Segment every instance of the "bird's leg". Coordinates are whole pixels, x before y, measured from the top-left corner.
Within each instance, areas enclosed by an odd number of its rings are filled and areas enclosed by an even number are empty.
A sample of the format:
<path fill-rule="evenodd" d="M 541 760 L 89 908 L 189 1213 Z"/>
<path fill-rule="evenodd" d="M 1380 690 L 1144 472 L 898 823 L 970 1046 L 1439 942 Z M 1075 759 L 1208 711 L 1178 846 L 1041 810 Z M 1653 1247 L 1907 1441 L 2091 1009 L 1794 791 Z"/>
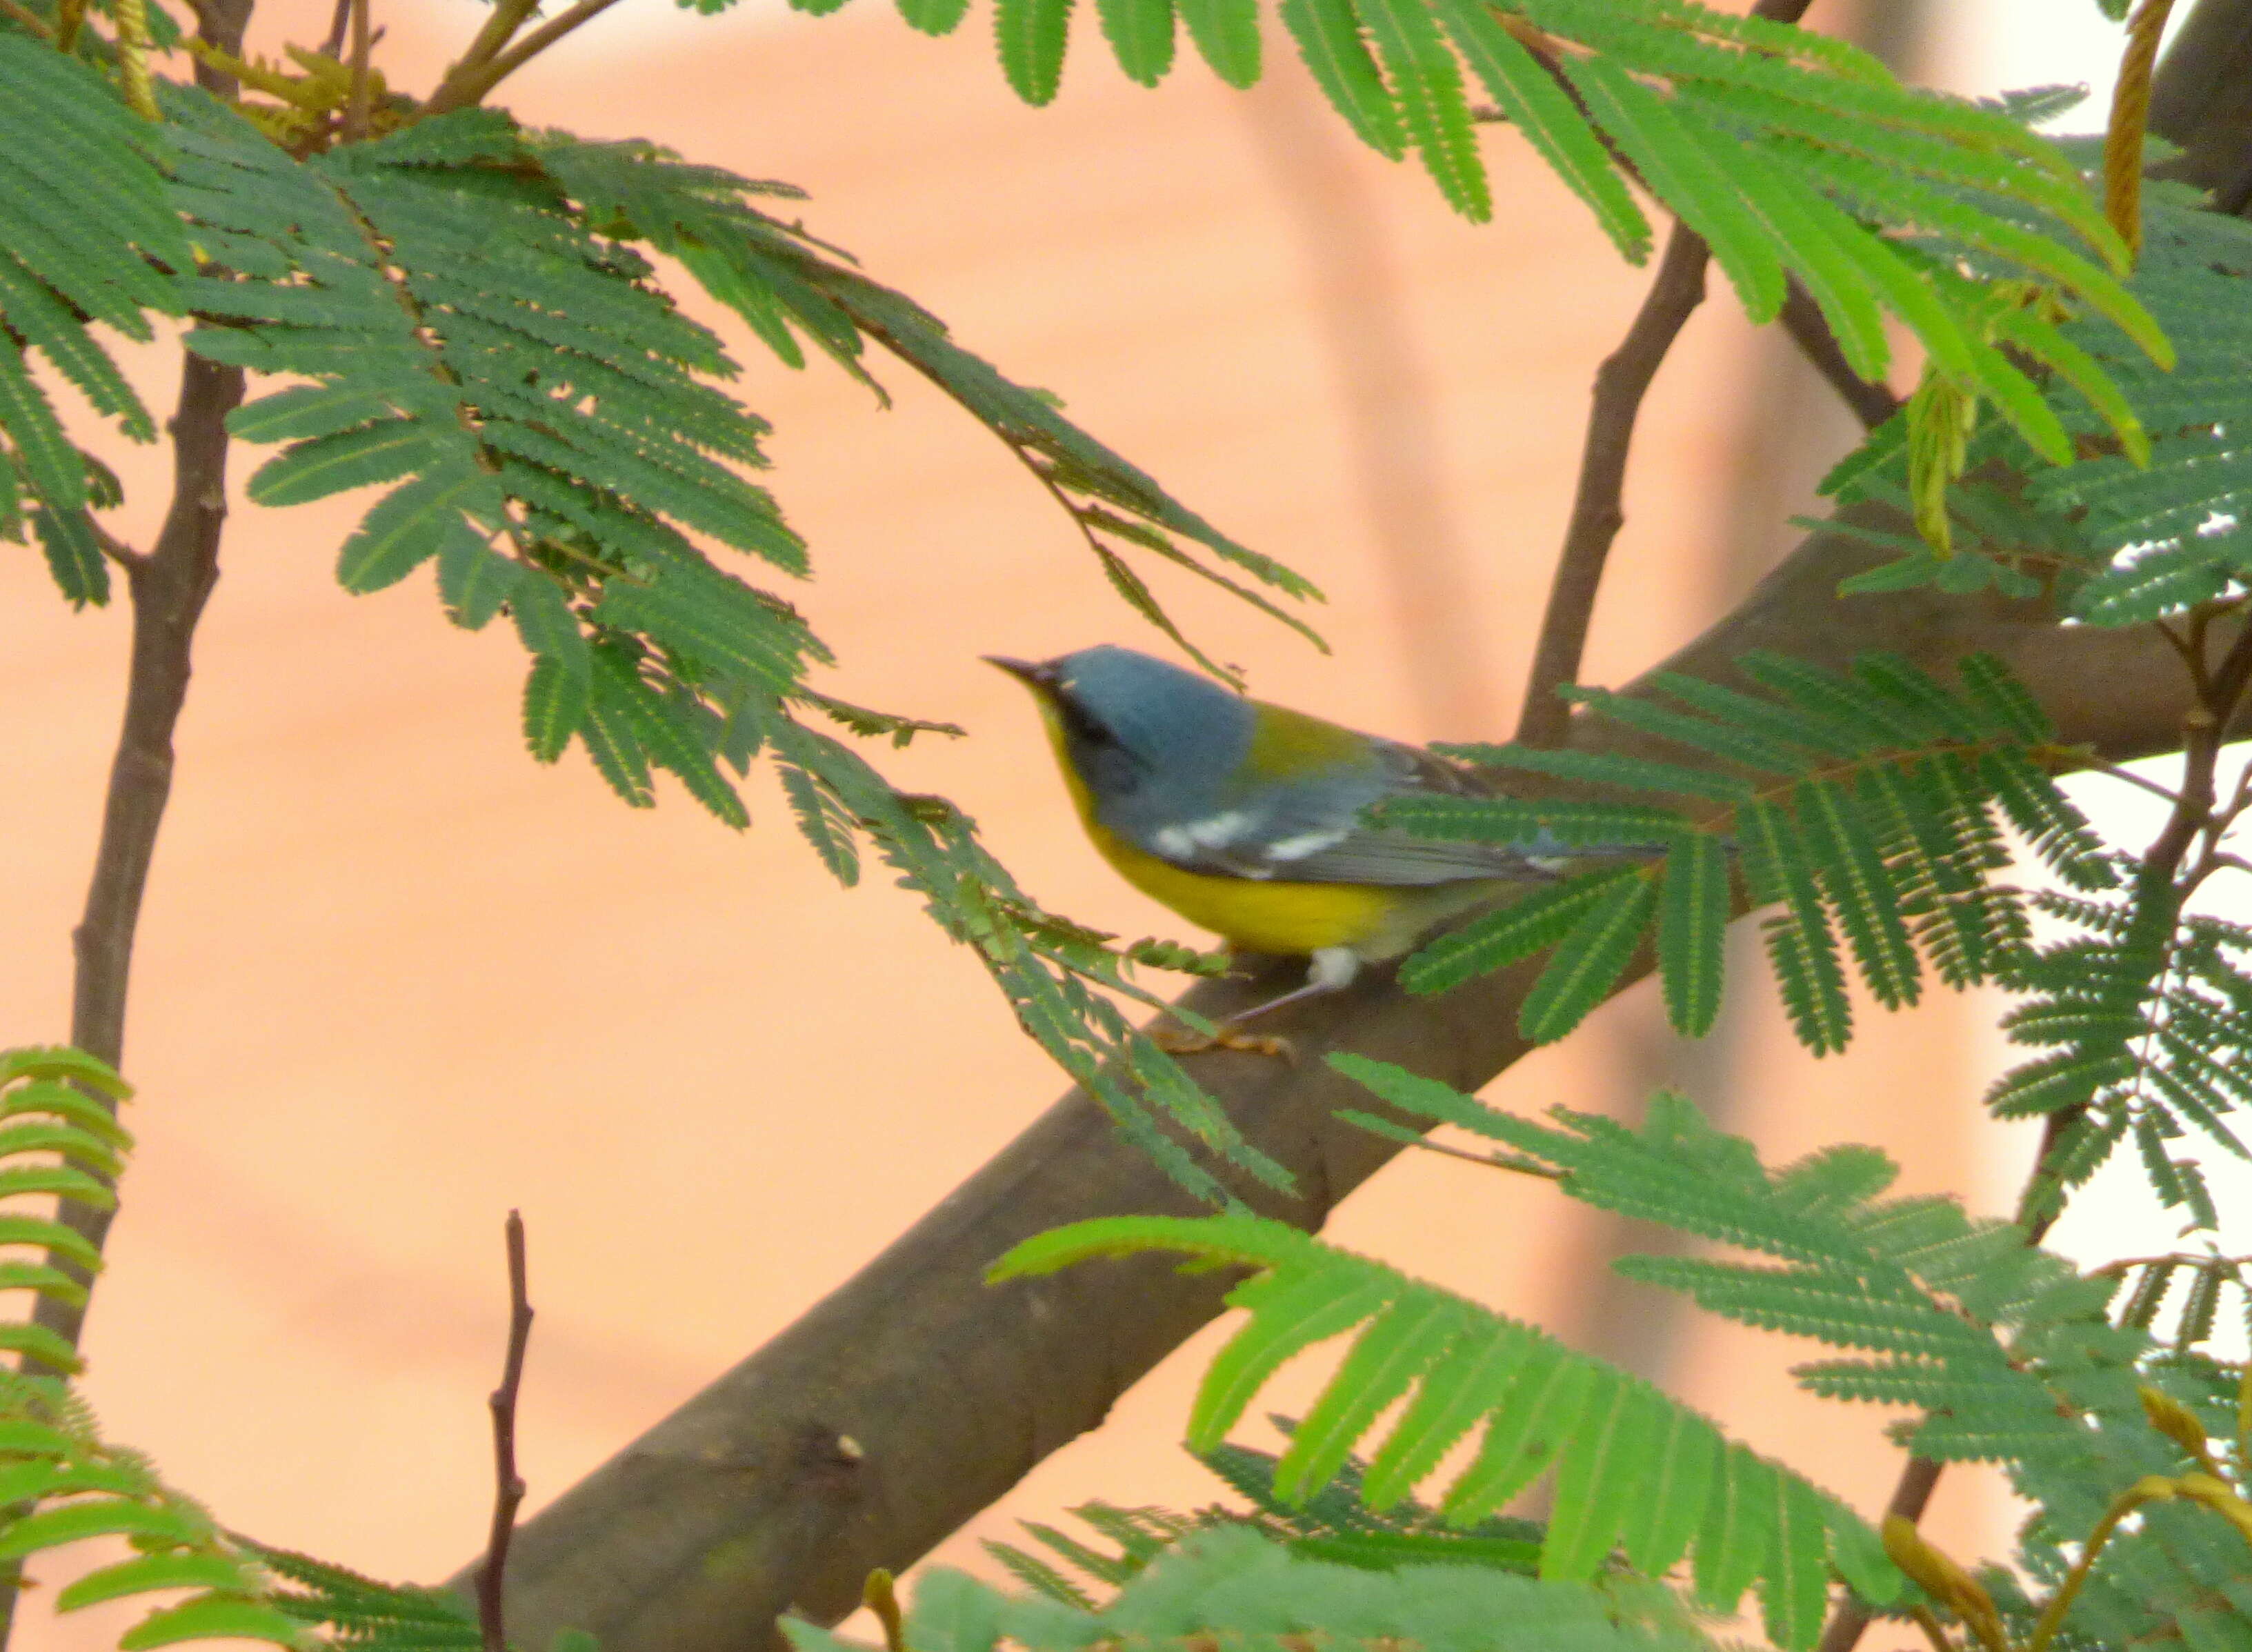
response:
<path fill-rule="evenodd" d="M 1213 1049 L 1232 1049 L 1289 1059 L 1291 1052 L 1288 1042 L 1281 1038 L 1246 1034 L 1236 1031 L 1243 1023 L 1289 1005 L 1342 990 L 1358 976 L 1361 960 L 1350 947 L 1331 947 L 1310 954 L 1306 982 L 1297 988 L 1218 1021 L 1212 1034 L 1157 1032 L 1152 1035 L 1161 1047 L 1174 1054 L 1200 1053 Z"/>

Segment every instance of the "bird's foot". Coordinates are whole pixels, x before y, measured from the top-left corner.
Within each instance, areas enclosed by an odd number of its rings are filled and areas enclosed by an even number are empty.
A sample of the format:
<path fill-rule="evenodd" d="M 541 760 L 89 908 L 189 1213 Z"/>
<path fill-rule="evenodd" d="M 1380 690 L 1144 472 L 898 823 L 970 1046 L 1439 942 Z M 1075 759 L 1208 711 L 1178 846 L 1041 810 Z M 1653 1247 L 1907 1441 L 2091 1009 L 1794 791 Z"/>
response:
<path fill-rule="evenodd" d="M 1201 1054 L 1221 1049 L 1258 1054 L 1296 1063 L 1296 1052 L 1288 1039 L 1278 1036 L 1248 1033 L 1226 1023 L 1219 1023 L 1208 1035 L 1186 1028 L 1157 1027 L 1150 1035 L 1159 1049 L 1175 1056 Z"/>

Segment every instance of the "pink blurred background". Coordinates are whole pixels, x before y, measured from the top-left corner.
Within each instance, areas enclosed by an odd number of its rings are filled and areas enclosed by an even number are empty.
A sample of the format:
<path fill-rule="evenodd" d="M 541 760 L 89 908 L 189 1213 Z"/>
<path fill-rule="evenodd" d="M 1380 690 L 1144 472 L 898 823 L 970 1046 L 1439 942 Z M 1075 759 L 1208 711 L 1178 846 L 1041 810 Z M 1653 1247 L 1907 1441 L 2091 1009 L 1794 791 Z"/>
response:
<path fill-rule="evenodd" d="M 473 636 L 445 625 L 427 578 L 358 600 L 334 586 L 333 552 L 363 499 L 238 515 L 207 621 L 138 951 L 126 1060 L 142 1141 L 90 1326 L 88 1390 L 108 1426 L 239 1529 L 382 1575 L 434 1579 L 476 1553 L 490 1502 L 485 1408 L 503 1339 L 502 1215 L 524 1211 L 538 1310 L 520 1438 L 535 1509 L 804 1309 L 1026 1124 L 1061 1088 L 972 963 L 880 878 L 851 893 L 831 885 L 761 781 L 751 834 L 731 836 L 674 789 L 644 815 L 620 806 L 578 754 L 541 769 L 517 738 L 521 654 L 504 625 Z M 695 158 L 808 187 L 807 225 L 943 316 L 967 346 L 1066 399 L 1074 414 L 1229 531 L 1317 580 L 1330 659 L 1244 608 L 1168 585 L 1197 634 L 1269 698 L 1411 739 L 1505 734 L 1567 504 L 1590 371 L 1623 330 L 1644 284 L 1509 134 L 1489 135 L 1498 222 L 1457 221 L 1420 175 L 1359 149 L 1269 32 L 1269 80 L 1238 95 L 1190 59 L 1155 93 L 1124 81 L 1082 22 L 1058 103 L 1031 111 L 1005 91 L 982 17 L 934 42 L 870 0 L 824 21 L 747 3 L 712 20 L 634 0 L 506 87 L 499 101 L 532 122 L 659 140 Z M 825 364 L 793 374 L 705 305 L 747 371 L 739 393 L 775 423 L 774 486 L 813 548 L 818 578 L 796 596 L 843 660 L 837 691 L 970 730 L 880 760 L 900 784 L 952 795 L 1034 893 L 1066 913 L 1132 935 L 1180 927 L 1116 881 L 1076 835 L 1022 693 L 975 656 L 1050 654 L 1104 637 L 1160 646 L 1114 599 L 1063 519 L 997 443 L 907 371 L 875 364 L 899 401 L 890 413 Z M 1840 1138 L 1877 1141 L 1906 1159 L 1906 1184 L 2000 1204 L 2030 1142 L 1977 1123 L 1973 1098 L 1996 1060 L 1975 1002 L 1876 1018 L 1844 1060 L 1805 1059 L 1748 969 L 1719 1046 L 1680 1051 L 1641 991 L 1493 1086 L 1505 1104 L 1623 1107 L 1672 1078 L 1781 1156 Z M 1798 1347 L 1704 1324 L 1671 1337 L 1655 1297 L 1602 1298 L 1584 1282 L 1616 1239 L 1544 1188 L 1410 1154 L 1345 1207 L 1334 1237 L 1657 1370 L 1746 1437 L 1874 1508 L 1896 1468 L 1873 1413 L 1815 1406 L 1789 1385 Z M 1667 364 L 1645 416 L 1589 680 L 1620 681 L 1697 631 L 1773 559 L 1852 428 L 1719 291 Z M 121 701 L 124 614 L 67 612 L 22 552 L 0 561 L 0 760 L 18 796 L 0 902 L 0 1043 L 55 1040 L 66 1026 L 69 948 Z M 1209 1331 L 941 1555 L 979 1564 L 973 1540 L 1081 1501 L 1200 1503 L 1218 1489 L 1174 1447 Z M 2026 21 L 1991 5 L 1957 8 L 1925 46 L 1933 76 L 1983 89 L 2060 74 L 2010 57 Z M 466 4 L 379 3 L 393 82 L 425 89 L 477 19 Z M 1991 1551 L 2005 1511 L 1993 1487 L 1951 1474 L 1935 1518 L 1943 1544 Z M 27 1649 L 105 1647 L 139 1608 L 57 1621 L 26 1600 Z M 322 0 L 264 0 L 253 40 L 264 52 L 326 31 Z M 2050 24 L 2039 44 L 2099 76 L 2113 37 Z M 147 537 L 161 471 L 136 453 L 127 537 Z M 169 404 L 163 360 L 149 355 L 145 387 Z"/>

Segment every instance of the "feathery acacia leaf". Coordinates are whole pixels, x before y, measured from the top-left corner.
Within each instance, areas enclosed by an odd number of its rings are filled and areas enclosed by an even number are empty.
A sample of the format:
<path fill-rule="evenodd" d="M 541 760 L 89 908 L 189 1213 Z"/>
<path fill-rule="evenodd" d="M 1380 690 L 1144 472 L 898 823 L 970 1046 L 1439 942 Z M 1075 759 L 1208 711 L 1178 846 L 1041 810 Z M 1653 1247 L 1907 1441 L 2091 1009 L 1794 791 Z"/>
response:
<path fill-rule="evenodd" d="M 2021 897 L 1985 879 L 2005 862 L 1993 816 L 2004 815 L 2066 876 L 2100 889 L 2115 875 L 2088 825 L 2047 772 L 2054 730 L 2013 675 L 1988 656 L 1963 662 L 1964 688 L 1952 691 L 1897 656 L 1869 655 L 1842 673 L 1774 655 L 1749 654 L 1736 665 L 1759 694 L 1670 673 L 1652 679 L 1662 700 L 1575 688 L 1571 696 L 1595 714 L 1698 753 L 1707 767 L 1622 753 L 1470 746 L 1440 748 L 1470 763 L 1544 774 L 1581 788 L 1696 798 L 1720 808 L 1697 820 L 1651 803 L 1471 796 L 1400 800 L 1377 811 L 1383 823 L 1436 837 L 1505 843 L 1541 857 L 1585 851 L 1598 865 L 1430 941 L 1403 965 L 1400 980 L 1412 991 L 1439 990 L 1560 942 L 1598 900 L 1655 928 L 1669 1016 L 1684 1032 L 1708 1028 L 1719 998 L 1721 940 L 1735 871 L 1750 906 L 1779 906 L 1762 930 L 1794 1031 L 1817 1053 L 1843 1050 L 1852 1029 L 1840 934 L 1873 996 L 1889 1007 L 1915 1003 L 1923 957 L 1951 987 L 1991 979 L 2023 951 L 2027 928 Z M 1603 947 L 1575 960 L 1565 945 L 1525 1008 L 1526 1027 L 1559 1037 L 1591 1007 L 1644 936 L 1602 930 Z M 1655 860 L 1664 850 L 1668 869 L 1602 867 L 1599 857 Z M 1657 889 L 1655 899 L 1628 899 L 1626 881 Z M 1602 979 L 1595 998 L 1567 982 Z"/>
<path fill-rule="evenodd" d="M 1277 1493 L 1308 1492 L 1339 1462 L 1345 1436 L 1372 1431 L 1394 1397 L 1414 1392 L 1391 1434 L 1414 1440 L 1406 1454 L 1427 1464 L 1482 1419 L 1491 1419 L 1482 1449 L 1454 1482 L 1442 1504 L 1450 1524 L 1482 1520 L 1531 1481 L 1555 1469 L 1555 1510 L 1540 1566 L 1544 1582 L 1574 1581 L 1592 1574 L 1630 1524 L 1656 1571 L 1673 1564 L 1684 1549 L 1718 1552 L 1726 1570 L 1701 1558 L 1713 1604 L 1724 1607 L 1756 1579 L 1769 1600 L 1788 1592 L 1793 1609 L 1768 1614 L 1789 1647 L 1810 1646 L 1820 1625 L 1798 1611 L 1800 1567 L 1826 1580 L 1831 1524 L 1852 1524 L 1853 1517 L 1832 1498 L 1737 1446 L 1724 1446 L 1712 1426 L 1642 1383 L 1474 1304 L 1261 1218 L 1228 1216 L 1206 1218 L 1124 1218 L 1085 1222 L 1025 1241 L 994 1267 L 997 1280 L 1042 1274 L 1088 1259 L 1158 1249 L 1183 1252 L 1204 1264 L 1245 1264 L 1259 1270 L 1229 1298 L 1251 1316 L 1210 1369 L 1189 1425 L 1192 1449 L 1212 1450 L 1281 1362 L 1316 1342 L 1360 1327 L 1353 1350 L 1317 1406 L 1324 1426 L 1301 1425 L 1276 1469 Z M 1665 1486 L 1677 1498 L 1654 1518 L 1624 1491 L 1623 1454 L 1686 1432 L 1709 1441 L 1694 1454 L 1718 1471 L 1679 1474 Z M 1775 1507 L 1786 1485 L 1799 1486 L 1798 1506 L 1818 1513 L 1781 1533 L 1790 1551 L 1779 1554 Z M 1767 1507 L 1766 1540 L 1753 1544 L 1726 1510 Z M 1669 1554 L 1656 1545 L 1660 1530 L 1679 1543 Z"/>

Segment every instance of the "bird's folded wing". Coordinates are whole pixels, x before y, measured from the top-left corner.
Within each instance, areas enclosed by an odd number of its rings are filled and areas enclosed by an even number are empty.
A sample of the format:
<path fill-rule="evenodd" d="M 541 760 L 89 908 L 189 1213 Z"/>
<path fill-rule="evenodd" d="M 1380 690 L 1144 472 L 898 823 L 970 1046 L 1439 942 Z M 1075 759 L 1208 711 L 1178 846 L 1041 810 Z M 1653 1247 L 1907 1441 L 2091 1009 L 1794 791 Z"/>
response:
<path fill-rule="evenodd" d="M 1261 880 L 1414 886 L 1498 878 L 1545 881 L 1554 877 L 1560 862 L 1540 850 L 1545 847 L 1431 839 L 1367 823 L 1363 811 L 1383 797 L 1421 792 L 1476 796 L 1484 790 L 1470 774 L 1411 746 L 1376 741 L 1375 765 L 1266 788 L 1255 801 L 1160 828 L 1142 838 L 1141 847 L 1172 864 L 1193 871 Z"/>

